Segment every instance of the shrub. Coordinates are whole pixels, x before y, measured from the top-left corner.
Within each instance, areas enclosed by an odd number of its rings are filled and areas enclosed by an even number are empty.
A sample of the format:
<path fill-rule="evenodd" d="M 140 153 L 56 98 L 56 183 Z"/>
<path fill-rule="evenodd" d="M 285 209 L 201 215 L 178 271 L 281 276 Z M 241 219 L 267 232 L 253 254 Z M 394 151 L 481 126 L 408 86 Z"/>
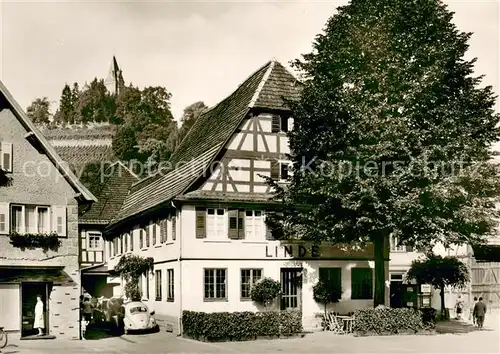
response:
<path fill-rule="evenodd" d="M 266 306 L 278 296 L 280 295 L 281 291 L 281 285 L 279 281 L 276 281 L 270 278 L 264 278 L 258 282 L 252 287 L 251 294 L 251 299 L 256 302 L 263 304 Z"/>
<path fill-rule="evenodd" d="M 422 314 L 419 310 L 411 308 L 383 308 L 379 309 L 363 309 L 355 311 L 354 332 L 361 334 L 373 333 L 378 334 L 392 334 L 412 332 L 415 333 L 423 330 L 424 326 L 422 318 Z"/>
<path fill-rule="evenodd" d="M 183 330 L 185 335 L 191 338 L 199 340 L 204 339 L 210 341 L 255 339 L 260 336 L 290 336 L 302 332 L 302 318 L 301 313 L 296 311 L 277 312 L 237 312 L 233 313 L 223 312 L 209 313 L 188 311 L 184 311 L 182 316 Z"/>
<path fill-rule="evenodd" d="M 431 329 L 435 328 L 435 326 L 437 318 L 437 310 L 433 308 L 422 308 L 420 310 L 422 318 L 423 326 L 427 329 Z"/>

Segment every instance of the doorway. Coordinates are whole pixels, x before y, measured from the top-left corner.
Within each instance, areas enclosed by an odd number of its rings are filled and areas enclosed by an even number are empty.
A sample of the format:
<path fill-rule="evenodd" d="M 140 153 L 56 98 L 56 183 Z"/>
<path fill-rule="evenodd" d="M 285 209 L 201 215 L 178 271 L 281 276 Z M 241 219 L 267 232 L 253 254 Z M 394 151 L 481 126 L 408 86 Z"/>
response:
<path fill-rule="evenodd" d="M 39 283 L 21 283 L 21 299 L 22 303 L 21 310 L 22 321 L 21 336 L 24 337 L 38 334 L 38 329 L 33 328 L 35 316 L 34 317 L 35 307 L 37 300 L 37 296 L 40 295 L 44 306 L 44 328 L 43 330 L 44 334 L 49 334 L 49 324 L 48 320 L 49 316 L 49 301 L 48 301 L 51 288 L 51 283 L 37 282 Z"/>
<path fill-rule="evenodd" d="M 294 309 L 301 309 L 302 277 L 302 268 L 281 268 L 281 284 L 282 288 L 281 303 L 280 310 Z"/>

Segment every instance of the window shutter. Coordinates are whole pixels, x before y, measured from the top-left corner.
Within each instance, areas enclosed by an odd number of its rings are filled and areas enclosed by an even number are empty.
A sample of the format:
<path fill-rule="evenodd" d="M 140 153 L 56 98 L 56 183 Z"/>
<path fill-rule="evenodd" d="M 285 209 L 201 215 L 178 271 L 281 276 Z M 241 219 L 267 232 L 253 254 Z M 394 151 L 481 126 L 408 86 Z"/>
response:
<path fill-rule="evenodd" d="M 10 230 L 9 229 L 9 203 L 0 203 L 0 234 L 8 234 Z"/>
<path fill-rule="evenodd" d="M 178 215 L 174 214 L 172 220 L 172 240 L 176 240 L 176 224 L 177 216 Z"/>
<path fill-rule="evenodd" d="M 53 232 L 56 232 L 58 236 L 64 237 L 67 236 L 67 225 L 66 221 L 67 217 L 66 212 L 66 207 L 64 206 L 52 206 L 52 228 Z"/>
<path fill-rule="evenodd" d="M 231 239 L 238 239 L 238 210 L 228 210 L 228 237 Z"/>
<path fill-rule="evenodd" d="M 280 170 L 280 166 L 278 162 L 276 161 L 271 161 L 271 168 L 270 175 L 271 179 L 276 180 L 278 180 L 280 176 L 279 175 Z"/>
<path fill-rule="evenodd" d="M 243 210 L 239 210 L 238 213 L 238 239 L 245 239 L 245 211 Z"/>
<path fill-rule="evenodd" d="M 197 208 L 196 211 L 196 238 L 206 238 L 206 210 L 203 208 Z"/>
<path fill-rule="evenodd" d="M 167 229 L 167 221 L 168 220 L 164 219 L 161 221 L 160 232 L 160 242 L 163 243 L 167 240 L 167 235 L 166 237 Z"/>
<path fill-rule="evenodd" d="M 130 233 L 130 251 L 133 251 L 134 249 L 134 234 L 136 231 L 136 229 L 132 229 Z"/>
<path fill-rule="evenodd" d="M 281 131 L 286 132 L 288 132 L 288 117 L 284 116 L 282 117 L 281 118 Z"/>
<path fill-rule="evenodd" d="M 280 179 L 285 180 L 288 178 L 289 173 L 289 165 L 286 163 L 280 163 Z"/>
<path fill-rule="evenodd" d="M 0 165 L 5 172 L 12 172 L 12 166 L 13 162 L 12 153 L 12 143 L 1 142 L 1 150 L 0 159 L 1 157 Z"/>
<path fill-rule="evenodd" d="M 276 115 L 273 115 L 272 118 L 272 133 L 276 133 L 280 132 L 281 126 L 281 120 L 280 116 Z"/>

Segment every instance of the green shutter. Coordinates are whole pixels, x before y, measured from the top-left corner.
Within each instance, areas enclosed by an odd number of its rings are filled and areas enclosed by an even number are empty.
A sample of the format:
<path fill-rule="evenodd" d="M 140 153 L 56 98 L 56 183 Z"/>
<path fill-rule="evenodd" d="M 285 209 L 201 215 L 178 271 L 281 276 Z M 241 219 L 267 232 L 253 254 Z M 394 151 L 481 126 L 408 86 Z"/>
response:
<path fill-rule="evenodd" d="M 246 216 L 245 210 L 239 210 L 238 213 L 238 239 L 245 239 L 245 214 Z"/>
<path fill-rule="evenodd" d="M 238 210 L 229 210 L 228 213 L 228 237 L 231 239 L 238 239 Z"/>

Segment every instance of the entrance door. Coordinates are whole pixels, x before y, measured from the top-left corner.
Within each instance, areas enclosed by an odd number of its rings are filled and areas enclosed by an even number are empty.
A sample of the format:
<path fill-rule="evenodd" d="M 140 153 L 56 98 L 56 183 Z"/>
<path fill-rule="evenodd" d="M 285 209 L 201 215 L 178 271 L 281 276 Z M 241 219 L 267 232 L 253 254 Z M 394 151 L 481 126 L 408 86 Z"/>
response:
<path fill-rule="evenodd" d="M 281 303 L 280 310 L 295 309 L 300 309 L 301 305 L 302 272 L 302 269 L 298 268 L 281 268 L 281 282 L 282 288 Z"/>
<path fill-rule="evenodd" d="M 40 295 L 44 306 L 44 321 L 45 323 L 44 334 L 48 334 L 48 321 L 49 313 L 48 302 L 50 291 L 49 293 L 51 283 L 38 283 L 21 283 L 22 295 L 22 331 L 21 336 L 23 337 L 37 334 L 38 333 L 37 329 L 33 328 L 35 316 L 34 316 L 36 301 L 37 303 L 37 296 Z"/>
<path fill-rule="evenodd" d="M 391 281 L 390 286 L 390 307 L 393 308 L 400 308 L 405 307 L 404 301 L 405 285 L 401 282 L 395 281 Z"/>

